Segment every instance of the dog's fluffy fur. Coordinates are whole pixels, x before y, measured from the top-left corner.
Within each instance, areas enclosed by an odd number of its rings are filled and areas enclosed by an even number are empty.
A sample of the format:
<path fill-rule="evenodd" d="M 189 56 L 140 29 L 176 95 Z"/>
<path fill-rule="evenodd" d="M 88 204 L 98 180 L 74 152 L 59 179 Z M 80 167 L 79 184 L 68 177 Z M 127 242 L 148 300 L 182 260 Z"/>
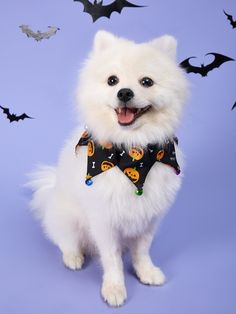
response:
<path fill-rule="evenodd" d="M 149 251 L 156 227 L 163 215 L 171 204 L 181 184 L 181 175 L 177 176 L 171 167 L 156 162 L 149 173 L 144 186 L 144 193 L 141 197 L 134 194 L 135 188 L 131 181 L 116 167 L 95 177 L 93 186 L 84 185 L 87 166 L 87 147 L 80 147 L 76 157 L 75 147 L 84 129 L 77 129 L 62 150 L 57 167 L 44 167 L 34 174 L 31 183 L 34 193 L 31 206 L 41 221 L 46 234 L 61 250 L 65 265 L 71 269 L 81 269 L 85 254 L 96 251 L 100 257 L 104 273 L 101 293 L 104 299 L 112 306 L 120 306 L 126 298 L 122 261 L 122 249 L 128 247 L 132 257 L 133 266 L 138 278 L 145 284 L 162 285 L 166 278 L 159 268 L 153 265 Z M 149 143 L 162 143 L 174 134 L 179 122 L 186 96 L 187 84 L 182 71 L 175 63 L 176 41 L 173 37 L 166 35 L 147 43 L 139 44 L 115 36 L 104 31 L 99 31 L 95 37 L 93 49 L 81 72 L 77 93 L 80 113 L 93 136 L 100 142 L 112 142 L 116 144 L 145 146 Z M 120 103 L 116 93 L 122 88 L 131 88 L 135 97 L 128 104 L 139 109 L 151 104 L 151 109 L 140 117 L 131 126 L 121 126 L 118 122 L 115 110 Z M 148 88 L 141 85 L 139 80 L 148 76 L 154 81 L 154 85 Z M 119 84 L 110 87 L 106 81 L 110 75 L 116 75 L 119 79 Z M 183 159 L 180 150 L 176 147 L 177 160 L 182 169 Z"/>

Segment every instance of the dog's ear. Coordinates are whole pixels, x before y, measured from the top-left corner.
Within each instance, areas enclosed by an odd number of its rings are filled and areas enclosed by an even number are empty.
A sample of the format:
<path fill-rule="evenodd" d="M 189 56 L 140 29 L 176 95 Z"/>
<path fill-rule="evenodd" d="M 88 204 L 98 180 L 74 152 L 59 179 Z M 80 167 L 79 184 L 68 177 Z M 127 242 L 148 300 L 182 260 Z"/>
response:
<path fill-rule="evenodd" d="M 116 38 L 113 34 L 103 30 L 101 30 L 97 32 L 94 39 L 94 50 L 95 52 L 98 51 L 100 52 L 106 50 L 106 48 L 111 47 L 114 43 Z"/>
<path fill-rule="evenodd" d="M 167 35 L 165 35 L 155 39 L 149 43 L 151 45 L 156 49 L 162 52 L 167 55 L 173 60 L 177 59 L 176 58 L 177 42 L 177 41 L 173 36 Z"/>

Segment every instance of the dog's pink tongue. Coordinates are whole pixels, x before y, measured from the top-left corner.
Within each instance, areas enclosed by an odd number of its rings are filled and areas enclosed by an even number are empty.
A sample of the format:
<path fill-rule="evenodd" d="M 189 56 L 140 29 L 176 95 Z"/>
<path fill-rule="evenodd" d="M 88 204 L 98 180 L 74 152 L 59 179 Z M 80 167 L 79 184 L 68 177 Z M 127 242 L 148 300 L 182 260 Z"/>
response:
<path fill-rule="evenodd" d="M 120 112 L 118 113 L 117 114 L 119 123 L 124 124 L 130 124 L 134 119 L 134 114 L 131 109 L 127 108 L 122 108 Z"/>

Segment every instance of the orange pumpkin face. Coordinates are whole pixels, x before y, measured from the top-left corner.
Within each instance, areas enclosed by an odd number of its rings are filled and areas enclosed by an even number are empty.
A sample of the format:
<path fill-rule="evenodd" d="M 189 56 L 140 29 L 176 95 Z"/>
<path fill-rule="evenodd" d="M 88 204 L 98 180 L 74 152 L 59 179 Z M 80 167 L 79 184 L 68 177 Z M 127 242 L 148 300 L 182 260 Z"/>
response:
<path fill-rule="evenodd" d="M 95 150 L 94 146 L 94 142 L 91 140 L 90 142 L 89 140 L 88 147 L 88 155 L 89 157 L 93 156 Z"/>
<path fill-rule="evenodd" d="M 157 154 L 156 158 L 159 162 L 164 156 L 164 150 L 160 150 Z"/>
<path fill-rule="evenodd" d="M 131 179 L 133 183 L 136 183 L 139 179 L 140 176 L 138 171 L 133 168 L 126 168 L 124 171 L 125 174 Z"/>
<path fill-rule="evenodd" d="M 113 166 L 114 168 L 114 164 L 108 161 L 103 161 L 101 165 L 101 170 L 104 171 L 111 169 Z"/>
<path fill-rule="evenodd" d="M 143 158 L 144 154 L 144 150 L 140 147 L 136 146 L 137 147 L 132 147 L 129 151 L 129 156 L 133 158 L 135 160 L 139 160 Z"/>

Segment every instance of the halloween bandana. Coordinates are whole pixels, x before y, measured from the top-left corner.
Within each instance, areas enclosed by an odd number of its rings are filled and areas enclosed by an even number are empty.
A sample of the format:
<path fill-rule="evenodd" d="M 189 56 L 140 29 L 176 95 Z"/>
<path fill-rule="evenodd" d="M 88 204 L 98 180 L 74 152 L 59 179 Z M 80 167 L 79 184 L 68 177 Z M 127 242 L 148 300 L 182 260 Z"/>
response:
<path fill-rule="evenodd" d="M 101 144 L 93 140 L 92 135 L 85 131 L 76 146 L 76 151 L 81 146 L 88 146 L 88 158 L 87 169 L 86 184 L 91 186 L 93 177 L 116 166 L 118 167 L 137 188 L 136 194 L 141 195 L 146 177 L 155 162 L 160 162 L 172 167 L 175 170 L 176 174 L 180 174 L 180 169 L 176 159 L 174 143 L 178 142 L 177 138 L 167 140 L 163 145 L 158 144 L 150 144 L 144 148 L 140 146 L 134 146 L 129 149 L 122 146 L 118 147 L 111 143 Z"/>

